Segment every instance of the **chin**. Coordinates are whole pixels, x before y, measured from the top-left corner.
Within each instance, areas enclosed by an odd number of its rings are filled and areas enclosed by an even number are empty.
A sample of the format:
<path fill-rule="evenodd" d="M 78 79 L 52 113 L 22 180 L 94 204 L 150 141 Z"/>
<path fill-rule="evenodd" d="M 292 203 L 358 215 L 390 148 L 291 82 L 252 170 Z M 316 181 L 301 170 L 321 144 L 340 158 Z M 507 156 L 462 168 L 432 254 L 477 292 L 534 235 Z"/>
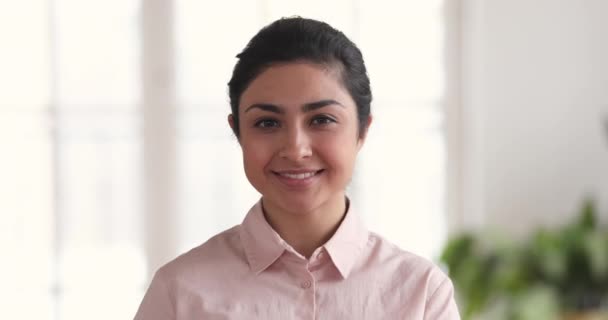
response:
<path fill-rule="evenodd" d="M 291 195 L 291 196 L 264 197 L 267 201 L 270 201 L 276 206 L 282 207 L 285 211 L 306 213 L 314 210 L 320 206 L 328 200 L 323 198 L 318 197 L 304 196 Z"/>

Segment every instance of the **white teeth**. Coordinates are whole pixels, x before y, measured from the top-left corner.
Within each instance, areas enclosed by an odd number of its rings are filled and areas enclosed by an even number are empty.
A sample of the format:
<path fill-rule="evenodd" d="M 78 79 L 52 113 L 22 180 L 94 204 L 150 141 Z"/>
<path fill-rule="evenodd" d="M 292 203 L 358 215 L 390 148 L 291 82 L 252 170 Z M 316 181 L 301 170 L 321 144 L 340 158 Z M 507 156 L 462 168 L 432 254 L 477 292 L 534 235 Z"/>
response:
<path fill-rule="evenodd" d="M 304 179 L 309 178 L 315 175 L 315 172 L 309 172 L 307 173 L 292 174 L 288 173 L 280 173 L 280 175 L 288 178 L 295 179 Z"/>

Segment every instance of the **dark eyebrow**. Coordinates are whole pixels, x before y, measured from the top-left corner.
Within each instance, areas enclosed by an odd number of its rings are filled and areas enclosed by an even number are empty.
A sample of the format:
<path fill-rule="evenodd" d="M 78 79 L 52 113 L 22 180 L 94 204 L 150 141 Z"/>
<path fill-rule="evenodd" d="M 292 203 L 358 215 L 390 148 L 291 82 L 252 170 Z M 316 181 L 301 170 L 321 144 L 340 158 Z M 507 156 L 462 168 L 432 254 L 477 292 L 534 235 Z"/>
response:
<path fill-rule="evenodd" d="M 322 100 L 310 103 L 303 105 L 302 110 L 303 112 L 307 112 L 311 111 L 331 105 L 337 105 L 343 107 L 344 107 L 342 104 L 337 101 L 330 99 L 325 99 L 327 100 Z"/>
<path fill-rule="evenodd" d="M 283 114 L 284 112 L 282 109 L 275 105 L 270 104 L 258 103 L 259 104 L 254 104 L 248 107 L 245 111 L 246 112 L 250 111 L 251 109 L 258 108 L 262 110 L 280 114 Z"/>
<path fill-rule="evenodd" d="M 301 107 L 303 112 L 308 112 L 312 111 L 331 105 L 336 105 L 344 107 L 342 104 L 337 101 L 330 99 L 325 99 L 327 100 L 322 100 L 305 104 Z M 247 112 L 251 110 L 251 109 L 258 108 L 265 111 L 281 114 L 284 114 L 284 110 L 280 107 L 276 105 L 270 104 L 260 103 L 251 105 L 244 111 Z"/>

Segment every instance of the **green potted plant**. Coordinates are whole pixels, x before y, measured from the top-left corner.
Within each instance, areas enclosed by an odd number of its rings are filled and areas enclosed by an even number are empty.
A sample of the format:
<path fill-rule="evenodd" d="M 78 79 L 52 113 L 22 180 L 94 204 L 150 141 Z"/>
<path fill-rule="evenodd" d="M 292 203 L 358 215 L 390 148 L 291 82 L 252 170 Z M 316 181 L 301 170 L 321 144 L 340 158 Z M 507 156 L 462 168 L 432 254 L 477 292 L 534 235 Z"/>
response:
<path fill-rule="evenodd" d="M 523 241 L 492 238 L 479 234 L 465 233 L 449 241 L 442 254 L 441 259 L 447 266 L 454 284 L 463 319 L 515 319 L 528 320 L 559 319 L 578 320 L 597 319 L 608 320 L 608 228 L 598 224 L 594 203 L 588 199 L 584 204 L 578 219 L 572 223 L 556 230 L 539 229 Z"/>

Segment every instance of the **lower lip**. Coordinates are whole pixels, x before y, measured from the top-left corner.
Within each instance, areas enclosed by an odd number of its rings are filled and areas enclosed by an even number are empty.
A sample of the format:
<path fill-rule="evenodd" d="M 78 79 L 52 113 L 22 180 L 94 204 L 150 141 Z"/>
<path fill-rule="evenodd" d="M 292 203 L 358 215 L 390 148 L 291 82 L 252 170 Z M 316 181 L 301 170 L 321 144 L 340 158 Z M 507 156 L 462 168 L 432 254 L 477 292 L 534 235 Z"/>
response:
<path fill-rule="evenodd" d="M 314 175 L 307 178 L 301 179 L 290 178 L 285 176 L 280 175 L 276 173 L 273 173 L 281 183 L 288 187 L 293 188 L 305 188 L 313 184 L 324 172 L 324 170 L 320 170 L 322 171 L 316 171 L 318 172 Z"/>

